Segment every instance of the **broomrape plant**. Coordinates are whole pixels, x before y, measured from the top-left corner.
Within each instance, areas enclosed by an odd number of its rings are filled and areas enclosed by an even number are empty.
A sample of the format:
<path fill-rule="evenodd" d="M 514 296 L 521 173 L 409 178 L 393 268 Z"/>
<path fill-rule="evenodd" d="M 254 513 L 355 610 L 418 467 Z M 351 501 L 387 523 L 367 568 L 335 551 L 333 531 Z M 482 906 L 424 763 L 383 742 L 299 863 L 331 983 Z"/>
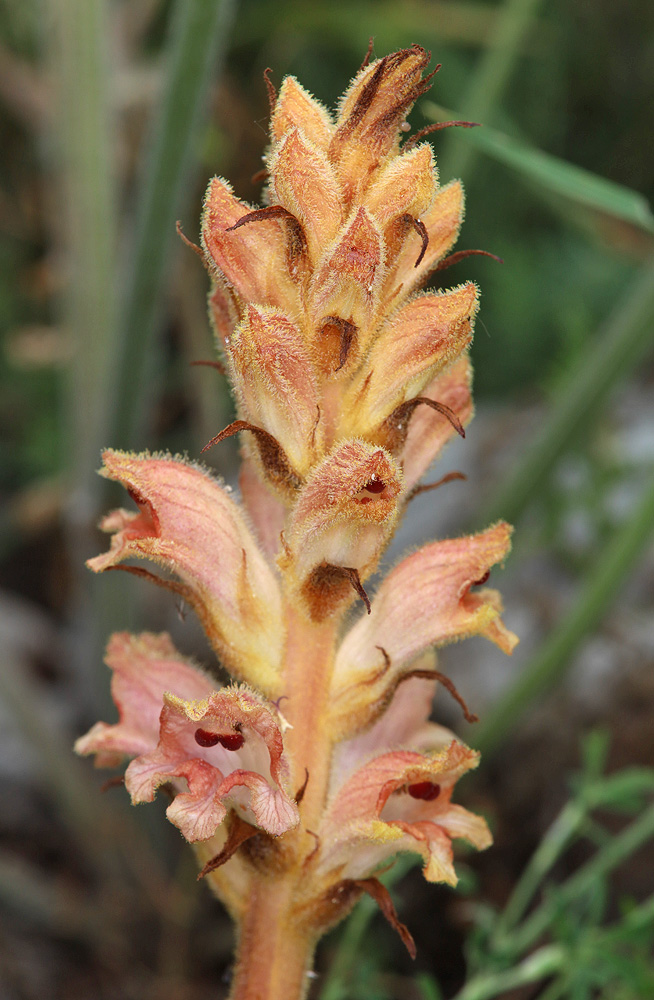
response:
<path fill-rule="evenodd" d="M 306 993 L 315 945 L 320 936 L 348 913 L 362 893 L 371 894 L 414 955 L 413 941 L 376 874 L 401 850 L 421 854 L 426 879 L 456 884 L 451 841 L 462 837 L 480 850 L 491 843 L 486 821 L 452 802 L 455 782 L 478 763 L 479 755 L 428 718 L 438 679 L 463 701 L 436 668 L 434 647 L 471 635 L 484 635 L 509 654 L 518 639 L 501 623 L 498 592 L 478 587 L 509 551 L 511 527 L 501 522 L 472 537 L 433 542 L 401 561 L 370 596 L 365 587 L 419 481 L 443 447 L 472 417 L 468 352 L 479 296 L 473 282 L 440 293 L 419 291 L 431 274 L 449 263 L 464 209 L 460 182 L 439 187 L 430 145 L 415 136 L 404 142 L 407 112 L 429 85 L 429 54 L 416 45 L 362 66 L 333 117 L 290 76 L 277 95 L 269 82 L 272 112 L 265 207 L 256 209 L 236 199 L 226 181 L 214 177 L 206 195 L 200 250 L 212 280 L 210 311 L 219 347 L 234 388 L 239 417 L 206 447 L 240 432 L 243 446 L 239 502 L 201 465 L 163 455 L 105 452 L 102 476 L 123 483 L 139 511 L 115 510 L 101 524 L 111 536 L 110 550 L 88 562 L 94 572 L 122 567 L 169 588 L 193 606 L 220 661 L 235 679 L 227 688 L 178 653 L 167 635 L 113 635 L 107 653 L 119 723 L 97 723 L 75 746 L 105 767 L 131 757 L 124 781 L 134 803 L 150 801 L 163 783 L 173 795 L 166 814 L 195 849 L 203 876 L 237 922 L 239 943 L 231 996 L 240 999 L 291 1000 Z M 123 562 L 136 556 L 171 571 L 165 579 Z"/>

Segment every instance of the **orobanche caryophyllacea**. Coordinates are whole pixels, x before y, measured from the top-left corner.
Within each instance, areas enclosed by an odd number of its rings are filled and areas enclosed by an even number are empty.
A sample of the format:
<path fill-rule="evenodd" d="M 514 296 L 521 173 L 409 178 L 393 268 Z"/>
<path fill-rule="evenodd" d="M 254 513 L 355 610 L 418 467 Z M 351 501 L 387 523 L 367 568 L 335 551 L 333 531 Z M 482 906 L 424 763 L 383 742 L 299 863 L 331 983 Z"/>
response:
<path fill-rule="evenodd" d="M 106 653 L 120 722 L 96 725 L 76 745 L 103 767 L 131 757 L 124 783 L 134 803 L 151 801 L 164 782 L 172 793 L 167 815 L 195 849 L 204 878 L 235 919 L 239 941 L 231 994 L 236 999 L 293 1000 L 306 994 L 317 939 L 348 913 L 363 892 L 373 896 L 413 954 L 413 940 L 376 875 L 401 850 L 421 854 L 427 880 L 455 884 L 451 839 L 462 838 L 481 850 L 491 843 L 486 821 L 452 802 L 456 781 L 478 763 L 478 754 L 428 718 L 437 683 L 435 646 L 482 634 L 509 654 L 518 640 L 502 623 L 499 593 L 483 587 L 490 568 L 508 556 L 511 528 L 501 522 L 472 537 L 431 542 L 401 561 L 374 590 L 365 588 L 423 474 L 453 435 L 461 434 L 472 416 L 470 346 L 479 293 L 472 281 L 446 291 L 420 291 L 431 274 L 446 264 L 463 216 L 463 191 L 458 180 L 439 186 L 431 145 L 407 134 L 406 114 L 431 83 L 428 52 L 416 45 L 363 65 L 332 116 L 290 76 L 276 93 L 270 82 L 271 126 L 264 208 L 242 203 L 223 179 L 211 180 L 204 205 L 201 251 L 212 280 L 210 311 L 219 349 L 233 386 L 239 417 L 207 446 L 238 432 L 243 446 L 239 502 L 200 464 L 154 454 L 105 453 L 102 475 L 124 484 L 138 510 L 114 510 L 101 524 L 112 540 L 108 551 L 88 563 L 98 573 L 136 557 L 162 565 L 173 576 L 162 581 L 195 609 L 216 655 L 235 680 L 225 687 L 176 651 L 168 636 L 115 634 Z"/>

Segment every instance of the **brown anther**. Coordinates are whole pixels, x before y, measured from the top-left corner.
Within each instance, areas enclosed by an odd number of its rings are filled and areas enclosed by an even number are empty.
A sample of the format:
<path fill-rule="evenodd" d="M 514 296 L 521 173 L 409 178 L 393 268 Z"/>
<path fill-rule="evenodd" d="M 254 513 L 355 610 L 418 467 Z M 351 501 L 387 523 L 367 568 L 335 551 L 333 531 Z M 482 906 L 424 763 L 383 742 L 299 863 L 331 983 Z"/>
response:
<path fill-rule="evenodd" d="M 260 831 L 256 828 L 239 817 L 236 812 L 230 813 L 227 839 L 221 851 L 206 863 L 197 876 L 198 881 L 228 861 L 235 853 L 242 844 Z"/>
<path fill-rule="evenodd" d="M 222 362 L 215 360 L 196 360 L 190 362 L 191 366 L 201 367 L 200 366 L 215 368 L 221 375 L 226 375 L 226 369 Z"/>
<path fill-rule="evenodd" d="M 185 244 L 204 260 L 205 255 L 201 247 L 191 241 L 183 232 L 181 223 L 178 219 L 176 222 L 176 232 Z"/>
<path fill-rule="evenodd" d="M 454 471 L 445 475 L 437 481 L 429 484 L 420 485 L 416 486 L 407 494 L 406 501 L 408 503 L 420 494 L 434 490 L 449 482 L 459 480 L 467 480 L 466 475 L 458 471 Z"/>
<path fill-rule="evenodd" d="M 381 427 L 381 436 L 385 447 L 392 452 L 397 453 L 404 444 L 408 433 L 410 419 L 418 405 L 425 404 L 448 419 L 454 429 L 461 437 L 465 439 L 465 430 L 455 412 L 447 405 L 426 397 L 419 396 L 406 401 L 398 406 L 383 423 Z"/>
<path fill-rule="evenodd" d="M 362 63 L 359 69 L 359 72 L 368 66 L 370 61 L 374 45 L 374 38 L 371 36 L 369 40 L 368 47 L 366 54 Z"/>
<path fill-rule="evenodd" d="M 458 251 L 441 260 L 434 269 L 434 271 L 442 270 L 451 266 L 468 257 L 476 255 L 480 255 L 489 257 L 500 263 L 504 263 L 503 259 L 496 255 L 486 251 L 475 249 Z"/>
<path fill-rule="evenodd" d="M 473 582 L 470 586 L 480 586 L 486 583 L 490 577 L 491 572 L 489 568 L 482 576 L 481 578 Z"/>
<path fill-rule="evenodd" d="M 478 716 L 469 710 L 465 701 L 458 691 L 453 682 L 447 677 L 438 671 L 434 670 L 428 670 L 416 669 L 408 672 L 399 678 L 395 687 L 399 686 L 399 684 L 411 678 L 418 678 L 439 681 L 462 708 L 466 721 L 470 723 L 474 723 L 479 721 Z"/>
<path fill-rule="evenodd" d="M 427 229 L 425 225 L 422 221 L 407 213 L 401 217 L 401 220 L 407 224 L 412 226 L 421 238 L 422 242 L 422 247 L 414 266 L 415 269 L 420 265 L 428 248 L 429 241 L 429 237 Z"/>
<path fill-rule="evenodd" d="M 271 115 L 274 111 L 277 99 L 277 91 L 269 76 L 273 70 L 268 66 L 263 72 L 263 77 L 266 85 Z"/>
<path fill-rule="evenodd" d="M 271 482 L 276 485 L 286 489 L 296 490 L 301 484 L 302 480 L 292 468 L 284 451 L 280 444 L 274 436 L 264 429 L 243 420 L 236 420 L 208 442 L 201 450 L 205 452 L 216 444 L 242 431 L 248 431 L 254 434 L 256 439 L 260 458 Z"/>
<path fill-rule="evenodd" d="M 264 181 L 269 177 L 269 172 L 267 168 L 263 168 L 258 171 L 254 173 L 250 179 L 251 184 L 255 185 Z"/>
<path fill-rule="evenodd" d="M 371 612 L 371 604 L 368 596 L 361 582 L 358 570 L 353 567 L 342 567 L 344 574 L 347 575 L 353 587 L 366 606 L 367 612 L 369 615 Z"/>
<path fill-rule="evenodd" d="M 298 805 L 300 804 L 303 798 L 308 784 L 309 778 L 309 770 L 305 766 L 305 777 L 303 783 L 298 790 L 295 796 L 295 800 Z"/>
<path fill-rule="evenodd" d="M 323 318 L 320 327 L 320 336 L 327 343 L 321 346 L 321 353 L 324 358 L 331 359 L 336 347 L 333 341 L 338 338 L 338 365 L 333 369 L 334 373 L 339 371 L 344 367 L 357 331 L 356 325 L 340 317 L 331 315 Z"/>
<path fill-rule="evenodd" d="M 402 151 L 406 152 L 413 148 L 419 141 L 429 134 L 451 127 L 466 127 L 464 128 L 478 127 L 480 123 L 464 121 L 446 121 L 432 124 L 420 130 L 408 139 L 402 146 Z"/>

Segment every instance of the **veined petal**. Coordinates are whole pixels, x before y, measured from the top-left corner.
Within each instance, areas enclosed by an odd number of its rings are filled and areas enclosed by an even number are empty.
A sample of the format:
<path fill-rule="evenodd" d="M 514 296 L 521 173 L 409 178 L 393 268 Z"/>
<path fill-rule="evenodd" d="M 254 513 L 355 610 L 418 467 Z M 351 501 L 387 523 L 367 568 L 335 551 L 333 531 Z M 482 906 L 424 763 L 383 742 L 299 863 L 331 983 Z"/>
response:
<path fill-rule="evenodd" d="M 409 423 L 406 439 L 401 453 L 406 489 L 410 489 L 422 476 L 447 443 L 457 433 L 451 423 L 425 405 L 416 409 Z M 471 393 L 472 367 L 467 354 L 455 362 L 427 386 L 421 395 L 445 405 L 455 414 L 462 426 L 467 426 L 474 415 Z"/>
<path fill-rule="evenodd" d="M 384 754 L 355 771 L 335 794 L 328 805 L 325 819 L 319 831 L 321 846 L 318 866 L 321 871 L 329 870 L 341 878 L 361 878 L 371 874 L 383 861 L 400 850 L 414 851 L 424 857 L 426 865 L 424 872 L 427 879 L 457 884 L 452 862 L 451 837 L 463 837 L 480 849 L 489 845 L 491 840 L 485 821 L 461 808 L 451 805 L 452 790 L 458 779 L 478 764 L 479 754 L 454 740 L 432 757 L 406 750 Z"/>
<path fill-rule="evenodd" d="M 292 129 L 276 148 L 270 163 L 270 169 L 275 200 L 293 214 L 302 225 L 307 242 L 311 259 L 314 263 L 321 257 L 325 247 L 332 243 L 342 222 L 342 213 L 339 189 L 332 166 L 324 153 L 305 139 L 304 135 L 297 129 Z"/>
<path fill-rule="evenodd" d="M 250 305 L 230 344 L 229 353 L 234 383 L 241 403 L 249 420 L 269 432 L 278 440 L 295 471 L 304 476 L 313 460 L 316 442 L 319 394 L 312 361 L 300 331 L 286 316 L 271 309 L 260 309 Z"/>
<path fill-rule="evenodd" d="M 253 459 L 244 454 L 239 477 L 239 485 L 242 501 L 262 549 L 272 563 L 279 550 L 281 535 L 285 523 L 286 507 L 278 497 L 274 495 L 257 473 Z"/>
<path fill-rule="evenodd" d="M 379 334 L 360 373 L 353 382 L 343 408 L 346 422 L 343 433 L 373 434 L 398 405 L 419 395 L 424 387 L 465 350 L 472 338 L 472 325 L 478 306 L 476 285 L 469 283 L 446 293 L 420 295 L 403 307 Z"/>
<path fill-rule="evenodd" d="M 281 729 L 276 713 L 251 691 L 233 687 L 212 694 L 203 701 L 187 701 L 166 693 L 160 724 L 160 739 L 156 749 L 135 759 L 127 769 L 125 780 L 133 802 L 152 801 L 159 785 L 172 779 L 186 779 L 188 791 L 178 790 L 166 814 L 189 841 L 203 841 L 212 836 L 231 807 L 244 819 L 276 837 L 297 825 L 299 818 L 296 805 L 288 791 L 289 769 L 284 753 Z M 178 780 L 174 787 L 182 789 Z"/>
<path fill-rule="evenodd" d="M 116 511 L 106 517 L 100 527 L 113 534 L 109 551 L 88 561 L 89 567 L 98 573 L 133 557 L 150 559 L 175 573 L 184 582 L 183 594 L 194 607 L 211 642 L 232 672 L 270 693 L 276 691 L 282 643 L 281 604 L 277 581 L 257 546 L 237 505 L 209 474 L 198 467 L 173 459 L 106 451 L 102 475 L 124 484 L 139 507 L 139 512 Z"/>
<path fill-rule="evenodd" d="M 274 142 L 278 144 L 294 128 L 300 128 L 308 140 L 318 149 L 326 153 L 334 130 L 330 114 L 294 77 L 288 76 L 283 81 L 271 119 L 271 135 Z"/>
<path fill-rule="evenodd" d="M 408 678 L 396 687 L 391 683 L 390 688 L 394 690 L 389 704 L 383 692 L 371 709 L 370 699 L 358 698 L 359 692 L 348 690 L 349 698 L 342 704 L 330 701 L 330 723 L 336 734 L 340 725 L 343 737 L 349 732 L 359 732 L 348 739 L 342 738 L 334 750 L 333 776 L 342 782 L 343 777 L 378 753 L 398 748 L 409 747 L 416 752 L 427 752 L 442 748 L 452 741 L 454 734 L 446 728 L 428 720 L 438 684 L 438 680 L 415 676 Z M 429 650 L 411 668 L 426 670 L 434 667 L 435 655 Z M 358 724 L 351 722 L 359 714 Z"/>
<path fill-rule="evenodd" d="M 339 359 L 339 352 L 330 352 L 325 338 L 333 326 L 340 321 L 353 328 L 354 345 L 350 356 L 358 354 L 358 342 L 375 312 L 381 289 L 383 275 L 384 251 L 380 228 L 365 209 L 359 208 L 337 236 L 335 246 L 327 253 L 316 269 L 310 285 L 308 303 L 316 338 L 316 355 L 324 371 L 329 374 L 343 366 L 345 360 Z"/>
<path fill-rule="evenodd" d="M 391 663 L 390 672 L 401 671 L 404 665 L 428 646 L 445 644 L 466 636 L 481 634 L 492 640 L 509 654 L 519 640 L 497 620 L 502 607 L 499 595 L 493 590 L 470 591 L 471 586 L 483 579 L 490 568 L 505 559 L 510 549 L 511 527 L 503 522 L 499 523 L 478 535 L 432 543 L 402 561 L 384 580 L 372 603 L 371 614 L 361 619 L 345 637 L 336 657 L 333 696 L 348 687 L 360 684 L 379 673 L 382 647 Z"/>
<path fill-rule="evenodd" d="M 96 754 L 96 767 L 110 767 L 120 763 L 124 756 L 134 757 L 156 748 L 159 736 L 159 720 L 165 691 L 172 691 L 182 698 L 199 699 L 207 697 L 215 687 L 215 683 L 189 660 L 181 657 L 168 635 L 115 633 L 109 640 L 105 661 L 113 672 L 111 688 L 113 700 L 119 711 L 119 723 L 111 725 L 99 721 L 87 734 L 76 741 L 75 750 L 82 755 Z"/>
<path fill-rule="evenodd" d="M 271 305 L 293 316 L 298 312 L 298 300 L 296 288 L 289 271 L 289 239 L 284 220 L 274 219 L 254 222 L 231 229 L 252 210 L 251 206 L 241 202 L 233 195 L 230 185 L 221 179 L 213 178 L 206 193 L 202 222 L 202 244 L 210 264 L 214 265 L 245 301 Z"/>
<path fill-rule="evenodd" d="M 372 571 L 395 526 L 402 481 L 401 470 L 388 453 L 359 441 L 348 441 L 336 448 L 310 475 L 301 491 L 292 513 L 285 540 L 286 552 L 280 559 L 280 566 L 303 594 L 312 615 L 320 619 L 332 611 L 345 598 L 353 595 L 352 580 L 346 573 L 356 569 L 360 581 Z"/>

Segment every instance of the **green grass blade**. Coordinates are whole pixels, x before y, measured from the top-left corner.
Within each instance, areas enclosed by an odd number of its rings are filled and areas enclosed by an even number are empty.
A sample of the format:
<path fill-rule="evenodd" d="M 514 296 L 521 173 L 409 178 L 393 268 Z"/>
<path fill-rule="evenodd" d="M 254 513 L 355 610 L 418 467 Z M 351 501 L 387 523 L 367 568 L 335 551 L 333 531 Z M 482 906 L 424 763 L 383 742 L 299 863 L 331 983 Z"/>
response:
<path fill-rule="evenodd" d="M 543 0 L 505 0 L 500 10 L 487 48 L 481 58 L 472 77 L 467 91 L 462 98 L 461 107 L 463 117 L 477 121 L 485 122 L 492 118 L 493 107 L 499 102 L 503 91 L 509 80 L 520 52 L 522 43 Z M 442 177 L 469 176 L 476 149 L 463 141 L 461 135 L 451 134 L 446 137 L 446 145 L 439 159 Z"/>
<path fill-rule="evenodd" d="M 616 836 L 611 837 L 605 846 L 571 876 L 558 892 L 554 907 L 570 904 L 590 890 L 599 880 L 604 879 L 607 875 L 638 850 L 641 846 L 654 838 L 654 804 Z M 547 929 L 555 913 L 550 902 L 547 898 L 515 932 L 515 946 L 521 952 L 525 951 L 535 943 Z M 646 918 L 649 914 L 649 909 L 643 912 Z"/>
<path fill-rule="evenodd" d="M 71 520 L 78 525 L 94 515 L 93 494 L 95 484 L 91 472 L 97 462 L 98 443 L 106 434 L 108 414 L 106 377 L 115 329 L 116 192 L 113 171 L 113 123 L 109 102 L 107 47 L 108 15 L 106 0 L 51 0 L 49 9 L 51 33 L 47 46 L 56 100 L 56 132 L 53 145 L 60 179 L 60 207 L 63 226 L 59 235 L 66 249 L 68 279 L 63 302 L 63 321 L 73 341 L 71 373 L 66 393 L 67 427 L 65 447 L 69 475 L 74 486 L 71 502 Z"/>
<path fill-rule="evenodd" d="M 618 593 L 623 582 L 638 560 L 642 556 L 654 533 L 654 475 L 634 511 L 628 516 L 594 566 L 588 576 L 576 603 L 529 663 L 514 684 L 491 710 L 475 735 L 475 746 L 486 752 L 494 748 L 514 729 L 516 722 L 538 698 L 551 689 L 567 670 L 574 654 L 587 634 L 598 625 Z"/>
<path fill-rule="evenodd" d="M 460 140 L 516 171 L 522 178 L 546 193 L 564 198 L 583 207 L 628 223 L 649 233 L 654 233 L 654 217 L 647 199 L 641 194 L 545 152 L 495 129 L 485 127 L 468 130 Z M 461 116 L 465 111 L 453 115 L 431 102 L 426 102 L 423 109 L 426 115 L 436 121 Z"/>
<path fill-rule="evenodd" d="M 129 266 L 121 326 L 122 350 L 114 397 L 113 426 L 110 439 L 113 446 L 138 447 L 138 429 L 146 404 L 145 379 L 148 356 L 161 312 L 166 267 L 176 236 L 175 221 L 182 214 L 184 187 L 187 183 L 208 90 L 224 52 L 235 8 L 235 0 L 178 0 L 174 11 L 170 34 L 167 72 L 161 106 L 152 127 L 149 155 L 143 175 L 143 189 L 139 199 L 134 251 Z"/>

